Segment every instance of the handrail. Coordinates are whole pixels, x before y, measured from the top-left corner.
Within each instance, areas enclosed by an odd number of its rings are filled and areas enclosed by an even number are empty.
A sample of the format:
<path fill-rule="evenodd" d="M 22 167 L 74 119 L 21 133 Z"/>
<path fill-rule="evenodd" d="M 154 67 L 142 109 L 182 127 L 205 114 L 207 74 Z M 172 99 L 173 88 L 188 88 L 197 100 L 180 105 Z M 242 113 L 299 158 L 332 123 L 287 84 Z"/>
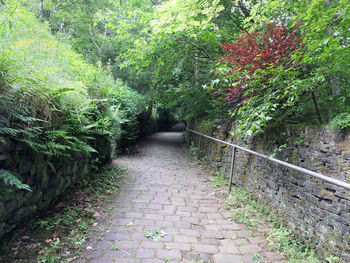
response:
<path fill-rule="evenodd" d="M 279 160 L 275 158 L 267 156 L 262 154 L 243 147 L 230 143 L 226 142 L 210 136 L 204 134 L 190 129 L 186 127 L 185 129 L 188 131 L 192 132 L 199 135 L 227 145 L 233 147 L 233 153 L 231 165 L 231 170 L 230 181 L 232 181 L 232 177 L 234 162 L 234 157 L 236 149 L 238 149 L 251 154 L 255 155 L 259 157 L 267 160 L 295 170 L 309 175 L 313 177 L 317 178 L 335 185 L 339 186 L 348 190 L 350 190 L 350 184 L 337 179 L 332 178 L 316 172 L 314 172 L 305 168 L 300 167 L 296 165 L 291 164 L 287 162 Z M 230 184 L 229 187 L 229 191 L 230 193 L 231 186 Z"/>

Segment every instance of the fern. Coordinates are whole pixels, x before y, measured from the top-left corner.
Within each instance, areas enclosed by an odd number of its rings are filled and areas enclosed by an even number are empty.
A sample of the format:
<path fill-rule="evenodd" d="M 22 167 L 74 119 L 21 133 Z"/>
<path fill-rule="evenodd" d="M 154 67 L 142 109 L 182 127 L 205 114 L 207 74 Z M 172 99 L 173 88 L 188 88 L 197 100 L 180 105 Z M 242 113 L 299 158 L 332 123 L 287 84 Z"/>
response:
<path fill-rule="evenodd" d="M 0 172 L 0 179 L 2 179 L 5 183 L 5 184 L 14 186 L 20 189 L 26 190 L 32 192 L 29 185 L 25 184 L 22 183 L 15 175 L 10 172 L 6 170 L 1 169 Z"/>
<path fill-rule="evenodd" d="M 0 134 L 3 135 L 9 135 L 15 137 L 19 132 L 20 134 L 20 131 L 16 129 L 4 127 L 0 127 Z"/>

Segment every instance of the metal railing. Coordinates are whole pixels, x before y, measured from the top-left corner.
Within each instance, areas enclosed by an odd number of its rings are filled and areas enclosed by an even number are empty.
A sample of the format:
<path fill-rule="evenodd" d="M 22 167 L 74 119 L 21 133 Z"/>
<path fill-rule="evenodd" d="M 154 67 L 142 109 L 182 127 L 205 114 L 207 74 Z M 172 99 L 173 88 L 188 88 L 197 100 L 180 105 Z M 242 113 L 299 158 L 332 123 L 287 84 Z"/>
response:
<path fill-rule="evenodd" d="M 234 172 L 235 162 L 236 153 L 237 149 L 254 155 L 272 162 L 289 168 L 311 176 L 322 180 L 337 186 L 350 190 L 350 184 L 337 179 L 332 178 L 310 170 L 289 163 L 284 161 L 279 160 L 275 158 L 264 155 L 246 148 L 230 143 L 226 142 L 210 136 L 204 134 L 187 128 L 184 129 L 188 132 L 191 132 L 199 135 L 198 147 L 199 149 L 198 153 L 200 153 L 201 147 L 201 141 L 202 137 L 208 138 L 215 141 L 232 147 L 230 174 L 228 190 L 229 194 L 231 190 Z M 189 134 L 187 134 L 187 139 L 189 139 Z"/>

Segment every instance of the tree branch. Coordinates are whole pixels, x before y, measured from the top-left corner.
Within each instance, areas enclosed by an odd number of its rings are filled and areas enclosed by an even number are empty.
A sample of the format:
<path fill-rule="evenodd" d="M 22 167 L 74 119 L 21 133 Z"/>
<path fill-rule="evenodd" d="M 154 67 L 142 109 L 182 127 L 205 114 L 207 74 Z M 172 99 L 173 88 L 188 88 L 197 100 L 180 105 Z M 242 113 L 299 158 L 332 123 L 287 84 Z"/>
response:
<path fill-rule="evenodd" d="M 238 0 L 238 5 L 243 14 L 247 17 L 251 16 L 250 15 L 250 10 L 245 6 L 241 0 L 239 2 Z"/>
<path fill-rule="evenodd" d="M 322 124 L 322 121 L 320 113 L 319 108 L 317 101 L 316 96 L 313 90 L 310 87 L 309 91 L 310 90 L 314 104 L 317 115 L 317 118 L 320 125 Z"/>
<path fill-rule="evenodd" d="M 186 39 L 182 40 L 186 43 L 187 43 L 201 51 L 205 54 L 207 58 L 213 62 L 215 62 L 215 61 L 206 50 L 199 46 L 193 43 Z"/>

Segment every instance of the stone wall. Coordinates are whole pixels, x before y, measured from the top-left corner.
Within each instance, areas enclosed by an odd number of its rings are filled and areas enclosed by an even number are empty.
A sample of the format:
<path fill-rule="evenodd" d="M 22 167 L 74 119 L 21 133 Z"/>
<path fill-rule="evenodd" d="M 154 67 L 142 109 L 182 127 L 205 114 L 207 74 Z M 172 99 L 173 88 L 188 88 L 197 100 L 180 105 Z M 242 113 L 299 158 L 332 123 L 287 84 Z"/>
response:
<path fill-rule="evenodd" d="M 331 255 L 340 257 L 345 262 L 350 262 L 350 192 L 333 185 L 272 163 L 266 160 L 238 151 L 236 161 L 234 183 L 242 187 L 253 195 L 256 199 L 270 207 L 274 214 L 285 224 L 294 229 L 297 235 L 306 242 L 312 242 L 316 247 L 319 254 L 323 257 Z M 286 129 L 287 136 L 281 136 L 281 131 L 269 131 L 264 135 L 255 137 L 244 143 L 236 139 L 233 143 L 243 146 L 264 154 L 269 155 L 275 152 L 275 158 L 295 164 L 337 179 L 350 182 L 350 136 L 345 134 L 337 135 L 331 130 L 326 127 L 318 128 L 290 126 Z M 230 147 L 203 138 L 201 142 L 202 156 L 206 155 L 210 163 L 218 168 L 225 168 L 227 175 L 230 169 L 231 151 Z M 235 127 L 227 123 L 215 129 L 204 129 L 199 125 L 191 125 L 191 129 L 204 131 L 203 133 L 231 142 L 229 134 Z M 192 140 L 198 145 L 198 135 L 192 135 Z"/>
<path fill-rule="evenodd" d="M 48 165 L 42 155 L 36 154 L 24 144 L 8 139 L 6 144 L 0 144 L 0 169 L 8 170 L 18 175 L 22 182 L 30 185 L 32 192 L 25 190 L 19 190 L 14 187 L 10 187 L 0 180 L 0 238 L 10 231 L 18 225 L 25 222 L 38 213 L 47 209 L 65 193 L 67 189 L 90 172 L 92 166 L 89 158 L 77 154 L 71 158 L 49 159 L 53 166 Z M 103 157 L 101 153 L 100 157 L 106 161 L 109 157 Z M 105 154 L 110 154 L 107 150 Z"/>

